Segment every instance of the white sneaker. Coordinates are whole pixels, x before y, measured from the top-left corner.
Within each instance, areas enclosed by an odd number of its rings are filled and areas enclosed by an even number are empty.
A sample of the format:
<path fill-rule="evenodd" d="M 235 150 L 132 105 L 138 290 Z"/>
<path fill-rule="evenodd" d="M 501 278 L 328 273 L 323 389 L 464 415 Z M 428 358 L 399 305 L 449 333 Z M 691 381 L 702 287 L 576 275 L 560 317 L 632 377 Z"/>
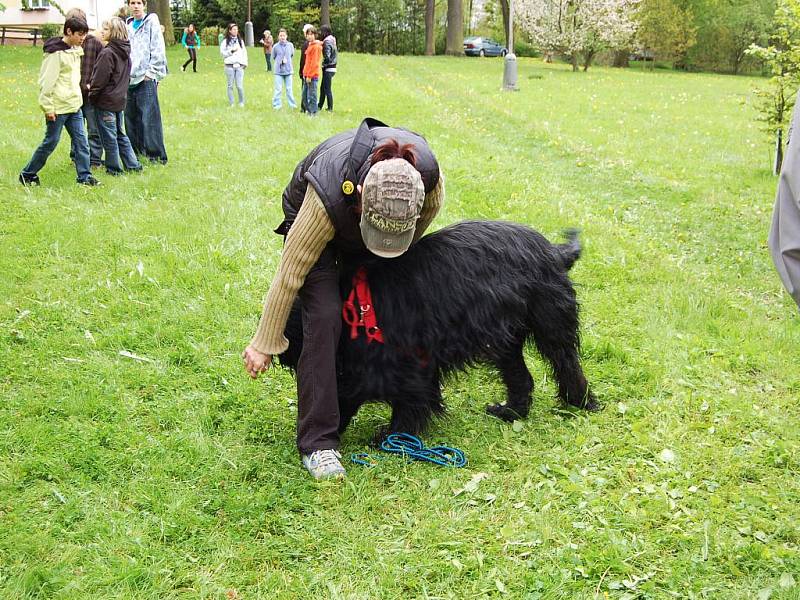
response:
<path fill-rule="evenodd" d="M 345 470 L 340 461 L 341 455 L 338 451 L 331 449 L 326 450 L 318 450 L 308 455 L 302 455 L 302 463 L 309 472 L 315 479 L 344 478 L 346 474 Z"/>

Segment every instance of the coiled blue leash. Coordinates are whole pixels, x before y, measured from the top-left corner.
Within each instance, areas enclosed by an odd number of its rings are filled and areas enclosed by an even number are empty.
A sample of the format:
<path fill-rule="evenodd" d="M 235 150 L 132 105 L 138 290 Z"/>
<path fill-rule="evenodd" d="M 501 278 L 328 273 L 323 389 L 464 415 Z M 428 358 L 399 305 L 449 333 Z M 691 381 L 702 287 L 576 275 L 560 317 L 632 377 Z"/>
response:
<path fill-rule="evenodd" d="M 426 447 L 420 438 L 406 433 L 392 433 L 382 442 L 380 447 L 383 451 L 394 454 L 399 454 L 411 460 L 426 461 L 443 466 L 459 468 L 464 467 L 467 463 L 465 455 L 460 449 L 442 445 Z M 368 466 L 373 466 L 377 464 L 376 458 L 368 453 L 353 453 L 350 458 L 353 463 Z"/>

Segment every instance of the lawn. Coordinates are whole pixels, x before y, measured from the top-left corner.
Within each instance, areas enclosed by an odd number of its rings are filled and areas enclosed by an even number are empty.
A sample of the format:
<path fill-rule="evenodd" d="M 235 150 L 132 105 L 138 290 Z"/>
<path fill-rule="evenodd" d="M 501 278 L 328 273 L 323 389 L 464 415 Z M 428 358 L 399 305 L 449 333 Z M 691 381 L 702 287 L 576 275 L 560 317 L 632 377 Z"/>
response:
<path fill-rule="evenodd" d="M 228 109 L 221 61 L 213 48 L 200 51 L 199 74 L 181 73 L 182 51 L 170 49 L 170 75 L 160 87 L 169 163 L 115 180 L 99 171 L 100 189 L 78 187 L 64 140 L 41 173 L 43 187 L 25 190 L 15 180 L 44 133 L 35 88 L 40 49 L 1 48 L 0 61 L 0 598 L 414 599 L 419 598 L 800 598 L 800 321 L 771 264 L 765 243 L 776 182 L 769 172 L 770 144 L 754 121 L 753 78 L 593 68 L 586 74 L 521 58 L 518 93 L 501 93 L 501 60 L 343 55 L 334 83 L 337 111 L 314 118 L 270 108 L 272 83 L 256 50 L 246 75 L 247 107 Z M 587 416 L 559 406 L 550 374 L 532 348 L 526 356 L 538 385 L 530 417 L 512 426 L 484 415 L 484 404 L 503 400 L 504 388 L 493 370 L 478 367 L 446 383 L 448 411 L 423 437 L 464 449 L 470 464 L 457 470 L 387 458 L 373 469 L 349 464 L 346 483 L 314 483 L 299 464 L 294 444 L 296 405 L 293 377 L 278 369 L 254 383 L 244 373 L 239 355 L 253 332 L 280 253 L 280 195 L 296 163 L 322 139 L 357 124 L 367 115 L 425 134 L 447 178 L 447 200 L 434 228 L 468 218 L 512 220 L 532 225 L 554 240 L 568 227 L 581 227 L 585 253 L 572 272 L 581 304 L 584 369 L 605 411 Z M 389 411 L 377 405 L 364 408 L 342 440 L 344 455 L 363 450 Z"/>

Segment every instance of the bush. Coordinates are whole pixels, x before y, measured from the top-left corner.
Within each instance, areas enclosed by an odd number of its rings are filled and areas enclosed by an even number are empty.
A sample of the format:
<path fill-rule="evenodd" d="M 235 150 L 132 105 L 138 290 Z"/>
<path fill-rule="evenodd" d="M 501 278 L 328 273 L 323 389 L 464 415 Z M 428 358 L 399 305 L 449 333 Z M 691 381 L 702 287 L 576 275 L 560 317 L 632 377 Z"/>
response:
<path fill-rule="evenodd" d="M 518 57 L 538 57 L 542 55 L 538 48 L 527 42 L 514 40 L 514 54 Z"/>
<path fill-rule="evenodd" d="M 52 37 L 60 37 L 63 33 L 63 26 L 58 24 L 48 24 L 41 25 L 40 30 L 41 36 L 44 40 Z"/>
<path fill-rule="evenodd" d="M 224 30 L 220 27 L 204 27 L 200 32 L 201 42 L 203 45 L 214 46 L 219 46 L 219 35 L 222 34 L 224 35 Z M 182 29 L 181 34 L 182 36 Z"/>

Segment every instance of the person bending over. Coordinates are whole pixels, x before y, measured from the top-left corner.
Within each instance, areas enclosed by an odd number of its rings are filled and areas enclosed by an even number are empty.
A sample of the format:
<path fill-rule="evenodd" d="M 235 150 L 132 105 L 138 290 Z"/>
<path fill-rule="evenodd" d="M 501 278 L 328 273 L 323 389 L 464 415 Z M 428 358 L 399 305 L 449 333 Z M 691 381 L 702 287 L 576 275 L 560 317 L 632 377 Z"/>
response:
<path fill-rule="evenodd" d="M 301 299 L 304 341 L 297 369 L 298 406 L 297 423 L 297 445 L 304 466 L 316 479 L 345 476 L 339 453 L 339 414 L 335 362 L 342 320 L 342 304 L 339 291 L 339 263 L 353 261 L 368 252 L 387 259 L 399 256 L 418 240 L 440 209 L 444 198 L 443 181 L 436 158 L 423 137 L 405 129 L 391 127 L 368 117 L 358 128 L 341 133 L 321 143 L 298 164 L 283 194 L 284 220 L 275 232 L 285 235 L 285 245 L 277 272 L 269 288 L 257 331 L 242 354 L 246 372 L 255 379 L 269 366 L 272 357 L 285 351 L 289 345 L 284 332 L 290 310 L 296 297 Z"/>

